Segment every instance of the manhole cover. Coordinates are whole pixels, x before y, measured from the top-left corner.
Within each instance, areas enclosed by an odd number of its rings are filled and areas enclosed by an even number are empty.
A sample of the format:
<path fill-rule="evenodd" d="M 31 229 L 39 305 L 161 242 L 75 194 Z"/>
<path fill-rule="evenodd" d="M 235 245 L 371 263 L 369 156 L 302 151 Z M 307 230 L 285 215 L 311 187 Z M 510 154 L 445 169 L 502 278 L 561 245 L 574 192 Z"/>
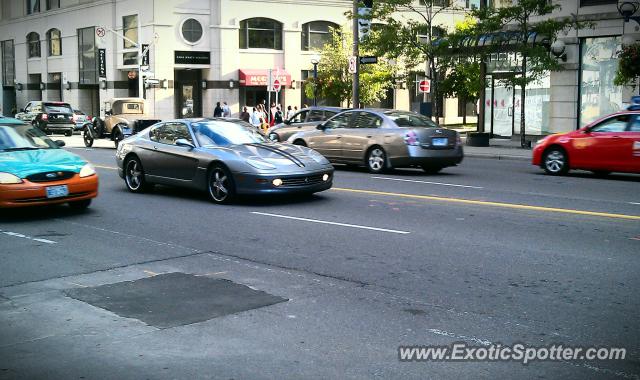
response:
<path fill-rule="evenodd" d="M 256 290 L 228 280 L 211 278 L 182 273 L 169 273 L 134 281 L 111 284 L 88 288 L 71 289 L 65 292 L 70 297 L 110 311 L 122 317 L 135 318 L 155 327 L 167 328 L 199 322 L 226 315 L 262 307 L 286 301 L 287 299 Z"/>

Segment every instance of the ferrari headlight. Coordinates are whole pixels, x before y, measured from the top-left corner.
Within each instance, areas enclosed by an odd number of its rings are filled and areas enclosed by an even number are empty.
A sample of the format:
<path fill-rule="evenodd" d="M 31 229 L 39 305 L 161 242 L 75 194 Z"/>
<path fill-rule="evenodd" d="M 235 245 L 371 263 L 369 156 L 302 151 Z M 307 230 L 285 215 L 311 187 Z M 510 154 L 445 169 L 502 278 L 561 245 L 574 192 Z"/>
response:
<path fill-rule="evenodd" d="M 255 168 L 261 170 L 275 170 L 276 166 L 272 164 L 262 160 L 251 159 L 249 158 L 245 160 L 246 163 Z"/>
<path fill-rule="evenodd" d="M 85 164 L 82 168 L 79 174 L 79 175 L 81 178 L 91 176 L 97 173 L 91 164 Z"/>
<path fill-rule="evenodd" d="M 2 172 L 0 172 L 0 184 L 18 184 L 23 182 L 22 179 L 10 173 Z"/>
<path fill-rule="evenodd" d="M 326 165 L 330 163 L 324 156 L 314 150 L 310 149 L 306 152 L 308 156 L 309 156 L 315 161 L 320 164 Z"/>

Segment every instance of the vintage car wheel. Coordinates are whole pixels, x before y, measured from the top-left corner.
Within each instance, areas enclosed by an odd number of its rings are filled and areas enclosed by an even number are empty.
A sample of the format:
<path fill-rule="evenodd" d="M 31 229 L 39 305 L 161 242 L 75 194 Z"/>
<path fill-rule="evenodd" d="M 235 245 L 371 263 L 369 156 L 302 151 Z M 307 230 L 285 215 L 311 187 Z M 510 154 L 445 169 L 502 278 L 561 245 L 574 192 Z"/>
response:
<path fill-rule="evenodd" d="M 83 130 L 83 136 L 84 144 L 86 147 L 90 147 L 93 145 L 94 141 L 93 133 L 92 132 L 90 127 L 88 126 L 86 126 Z"/>
<path fill-rule="evenodd" d="M 209 194 L 213 202 L 220 204 L 225 204 L 231 202 L 235 197 L 235 188 L 232 176 L 229 170 L 224 166 L 220 164 L 216 164 L 210 171 L 208 181 L 208 188 Z"/>
<path fill-rule="evenodd" d="M 566 174 L 569 170 L 569 166 L 568 157 L 564 149 L 557 147 L 552 147 L 544 153 L 543 160 L 543 167 L 546 173 L 552 175 L 562 175 Z"/>
<path fill-rule="evenodd" d="M 146 191 L 151 188 L 151 184 L 148 184 L 145 179 L 144 170 L 140 161 L 137 157 L 130 157 L 126 159 L 124 165 L 124 169 L 125 183 L 129 191 L 136 193 L 141 193 Z"/>
<path fill-rule="evenodd" d="M 65 132 L 65 136 L 70 137 L 73 135 L 73 130 L 69 130 Z"/>
<path fill-rule="evenodd" d="M 116 149 L 121 141 L 124 139 L 124 136 L 120 128 L 115 128 L 113 134 L 113 139 Z"/>
<path fill-rule="evenodd" d="M 378 174 L 383 172 L 386 168 L 386 153 L 380 146 L 375 146 L 369 150 L 366 156 L 366 160 L 365 162 L 366 166 L 370 173 Z"/>

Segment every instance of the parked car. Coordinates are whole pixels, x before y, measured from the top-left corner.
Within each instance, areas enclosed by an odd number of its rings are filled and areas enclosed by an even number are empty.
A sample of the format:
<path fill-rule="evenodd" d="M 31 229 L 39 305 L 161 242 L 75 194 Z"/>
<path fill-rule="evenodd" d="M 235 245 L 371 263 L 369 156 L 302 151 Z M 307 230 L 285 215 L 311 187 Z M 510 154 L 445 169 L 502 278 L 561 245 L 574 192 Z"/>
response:
<path fill-rule="evenodd" d="M 302 131 L 312 130 L 319 124 L 333 116 L 347 109 L 346 108 L 334 107 L 311 107 L 307 108 L 303 108 L 297 112 L 289 119 L 268 129 L 266 134 L 271 141 L 285 141 L 293 134 Z"/>
<path fill-rule="evenodd" d="M 597 175 L 606 175 L 612 172 L 640 173 L 640 97 L 634 97 L 635 105 L 631 106 L 626 110 L 606 116 L 576 131 L 565 133 L 549 135 L 538 142 L 533 151 L 532 164 L 541 167 L 549 175 L 563 175 L 574 169 L 590 170 Z"/>
<path fill-rule="evenodd" d="M 0 118 L 0 208 L 68 203 L 72 208 L 83 209 L 89 206 L 92 199 L 98 195 L 98 177 L 93 167 L 80 157 L 60 148 L 65 145 L 63 141 L 54 142 L 35 126 L 16 119 Z"/>
<path fill-rule="evenodd" d="M 74 108 L 73 113 L 74 111 L 73 119 L 75 126 L 74 131 L 81 131 L 85 128 L 83 127 L 90 125 L 92 122 L 92 118 L 80 110 Z"/>
<path fill-rule="evenodd" d="M 443 168 L 459 164 L 463 159 L 463 149 L 459 134 L 456 131 L 440 127 L 427 117 L 419 114 L 406 111 L 375 109 L 357 109 L 342 112 L 317 126 L 315 130 L 293 134 L 288 141 L 294 144 L 307 146 L 317 151 L 334 163 L 365 165 L 371 173 L 381 173 L 389 168 L 420 166 L 426 173 L 437 173 Z"/>
<path fill-rule="evenodd" d="M 73 109 L 68 103 L 62 102 L 34 101 L 30 101 L 19 113 L 15 115 L 16 119 L 28 122 L 37 127 L 47 134 L 58 133 L 62 133 L 67 136 L 71 136 L 75 127 L 75 123 L 73 119 Z"/>
<path fill-rule="evenodd" d="M 94 118 L 91 125 L 84 128 L 83 135 L 85 146 L 91 147 L 96 138 L 108 138 L 114 141 L 116 148 L 123 139 L 136 133 L 160 121 L 160 120 L 148 115 L 146 112 L 144 99 L 140 98 L 114 98 L 104 104 L 105 114 L 104 119 L 97 117 Z"/>
<path fill-rule="evenodd" d="M 250 127 L 223 120 L 201 119 L 181 119 L 157 124 L 121 142 L 116 153 L 119 176 L 124 179 L 126 187 L 133 192 L 143 192 L 156 184 L 183 186 L 207 191 L 212 201 L 216 203 L 227 203 L 232 201 L 238 194 L 313 193 L 329 189 L 332 185 L 333 167 L 322 155 L 310 149 L 289 144 L 273 143 Z"/>

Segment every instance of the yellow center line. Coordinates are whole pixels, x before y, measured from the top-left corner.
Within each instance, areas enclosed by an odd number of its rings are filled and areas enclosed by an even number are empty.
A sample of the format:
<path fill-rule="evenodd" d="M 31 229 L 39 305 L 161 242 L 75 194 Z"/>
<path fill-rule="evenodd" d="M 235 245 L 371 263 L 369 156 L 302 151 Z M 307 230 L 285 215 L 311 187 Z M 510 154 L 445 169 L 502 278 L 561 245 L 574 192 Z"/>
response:
<path fill-rule="evenodd" d="M 436 201 L 455 203 L 497 207 L 504 208 L 526 210 L 546 212 L 551 212 L 568 214 L 594 216 L 619 219 L 634 220 L 640 220 L 640 215 L 631 215 L 590 211 L 549 207 L 499 202 L 485 201 L 457 198 L 444 197 L 421 195 L 376 191 L 346 188 L 334 188 L 331 189 L 336 191 L 356 193 L 385 196 Z"/>

